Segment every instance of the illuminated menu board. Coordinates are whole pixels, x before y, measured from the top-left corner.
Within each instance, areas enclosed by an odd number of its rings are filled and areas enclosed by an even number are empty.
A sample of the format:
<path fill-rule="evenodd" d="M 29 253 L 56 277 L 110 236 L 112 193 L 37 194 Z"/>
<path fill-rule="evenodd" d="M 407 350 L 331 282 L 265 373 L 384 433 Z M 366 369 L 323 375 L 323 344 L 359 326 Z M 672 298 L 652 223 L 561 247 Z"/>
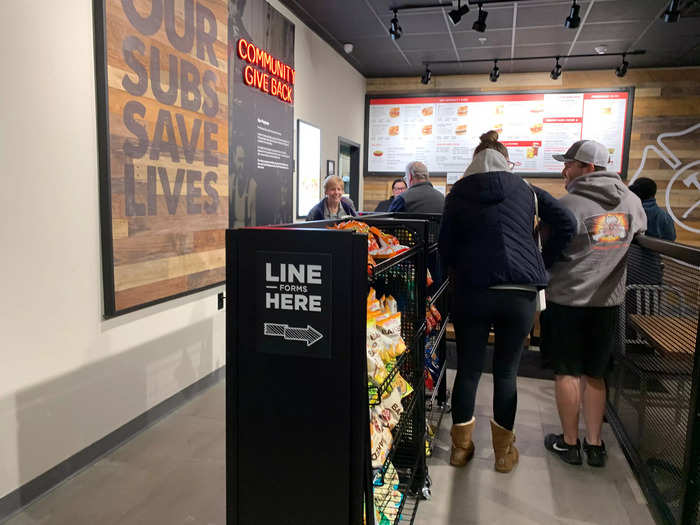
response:
<path fill-rule="evenodd" d="M 403 172 L 409 162 L 417 160 L 425 163 L 430 172 L 463 172 L 471 160 L 481 134 L 493 129 L 499 132 L 499 139 L 508 148 L 510 159 L 516 166 L 514 171 L 524 173 L 552 174 L 561 172 L 562 164 L 551 158 L 553 154 L 564 153 L 572 143 L 582 139 L 594 139 L 604 144 L 609 152 L 607 169 L 620 173 L 626 169 L 625 146 L 629 131 L 627 127 L 631 119 L 631 88 L 621 91 L 500 94 L 457 96 L 368 98 L 367 123 L 367 157 L 366 174 Z"/>

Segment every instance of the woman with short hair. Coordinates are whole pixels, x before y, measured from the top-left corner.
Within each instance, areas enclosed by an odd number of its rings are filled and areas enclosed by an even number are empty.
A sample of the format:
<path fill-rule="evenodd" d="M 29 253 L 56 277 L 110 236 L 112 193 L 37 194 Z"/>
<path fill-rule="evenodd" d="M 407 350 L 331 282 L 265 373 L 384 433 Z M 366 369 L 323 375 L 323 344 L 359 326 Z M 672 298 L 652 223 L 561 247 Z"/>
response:
<path fill-rule="evenodd" d="M 323 220 L 340 219 L 348 217 L 353 217 L 357 215 L 352 202 L 348 199 L 343 197 L 344 187 L 343 181 L 339 176 L 331 175 L 324 180 L 323 185 L 325 197 L 310 210 L 306 219 L 307 221 L 318 220 Z"/>

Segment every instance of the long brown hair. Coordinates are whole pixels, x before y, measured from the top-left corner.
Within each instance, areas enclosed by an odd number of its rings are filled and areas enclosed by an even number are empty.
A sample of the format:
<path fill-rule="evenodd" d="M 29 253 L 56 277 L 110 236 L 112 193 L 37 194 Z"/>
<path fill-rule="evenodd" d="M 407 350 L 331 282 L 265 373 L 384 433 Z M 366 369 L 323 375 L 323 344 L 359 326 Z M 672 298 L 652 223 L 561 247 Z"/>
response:
<path fill-rule="evenodd" d="M 480 136 L 480 144 L 476 147 L 474 151 L 474 155 L 475 155 L 482 151 L 487 149 L 491 149 L 495 150 L 503 155 L 507 159 L 509 159 L 508 150 L 502 143 L 498 141 L 498 132 L 494 130 L 490 130 Z"/>

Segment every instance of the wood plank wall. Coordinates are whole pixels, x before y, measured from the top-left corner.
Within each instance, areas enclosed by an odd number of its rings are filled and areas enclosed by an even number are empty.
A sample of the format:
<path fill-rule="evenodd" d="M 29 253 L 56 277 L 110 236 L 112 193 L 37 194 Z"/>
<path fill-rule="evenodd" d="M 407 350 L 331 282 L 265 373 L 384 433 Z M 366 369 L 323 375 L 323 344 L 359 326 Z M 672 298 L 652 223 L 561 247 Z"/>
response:
<path fill-rule="evenodd" d="M 103 253 L 103 257 L 112 257 L 115 299 L 107 298 L 106 310 L 109 314 L 225 281 L 224 231 L 228 224 L 228 74 L 229 50 L 227 46 L 228 6 L 226 0 L 199 0 L 195 10 L 167 7 L 160 13 L 146 0 L 139 0 L 129 3 L 116 0 L 104 0 L 106 28 L 106 54 L 109 136 L 111 223 L 112 253 Z M 174 21 L 175 37 L 165 27 L 170 17 Z"/>
<path fill-rule="evenodd" d="M 503 75 L 497 83 L 491 83 L 486 75 L 434 76 L 428 88 L 421 84 L 419 77 L 401 78 L 376 78 L 367 80 L 367 94 L 404 93 L 518 91 L 553 89 L 600 89 L 631 86 L 636 87 L 628 174 L 630 179 L 640 166 L 645 147 L 656 144 L 659 133 L 684 131 L 700 122 L 700 67 L 687 68 L 631 69 L 624 78 L 617 78 L 612 70 L 564 72 L 557 81 L 550 80 L 548 73 L 532 73 Z M 684 167 L 689 167 L 673 181 L 670 193 L 671 208 L 686 227 L 699 230 L 695 232 L 675 224 L 679 242 L 700 247 L 700 205 L 692 211 L 685 220 L 681 217 L 700 197 L 700 184 L 687 186 L 682 181 L 694 172 L 688 164 L 697 161 L 700 165 L 700 127 L 691 133 L 662 140 L 680 162 L 674 171 L 655 151 L 649 151 L 641 175 L 655 180 L 658 186 L 657 201 L 664 208 L 666 201 L 665 192 L 670 180 Z M 365 176 L 364 181 L 364 209 L 372 211 L 378 202 L 389 197 L 392 177 Z M 565 192 L 562 179 L 552 178 L 531 181 L 556 196 L 562 196 Z M 435 177 L 434 184 L 445 184 L 445 177 Z"/>

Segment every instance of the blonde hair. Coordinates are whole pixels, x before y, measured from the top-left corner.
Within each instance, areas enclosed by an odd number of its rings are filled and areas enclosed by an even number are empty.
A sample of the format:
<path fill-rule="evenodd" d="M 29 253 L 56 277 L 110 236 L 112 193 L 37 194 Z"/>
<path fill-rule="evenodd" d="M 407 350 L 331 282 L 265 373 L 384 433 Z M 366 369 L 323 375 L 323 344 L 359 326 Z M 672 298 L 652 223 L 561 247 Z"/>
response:
<path fill-rule="evenodd" d="M 498 141 L 498 132 L 494 130 L 490 130 L 480 136 L 480 144 L 476 147 L 474 151 L 474 155 L 475 155 L 484 150 L 488 149 L 492 149 L 500 153 L 507 159 L 509 159 L 508 150 L 502 143 Z"/>
<path fill-rule="evenodd" d="M 340 188 L 344 190 L 344 182 L 339 176 L 335 175 L 330 175 L 324 180 L 323 185 L 324 194 L 327 193 L 329 187 L 333 184 L 337 184 Z"/>

